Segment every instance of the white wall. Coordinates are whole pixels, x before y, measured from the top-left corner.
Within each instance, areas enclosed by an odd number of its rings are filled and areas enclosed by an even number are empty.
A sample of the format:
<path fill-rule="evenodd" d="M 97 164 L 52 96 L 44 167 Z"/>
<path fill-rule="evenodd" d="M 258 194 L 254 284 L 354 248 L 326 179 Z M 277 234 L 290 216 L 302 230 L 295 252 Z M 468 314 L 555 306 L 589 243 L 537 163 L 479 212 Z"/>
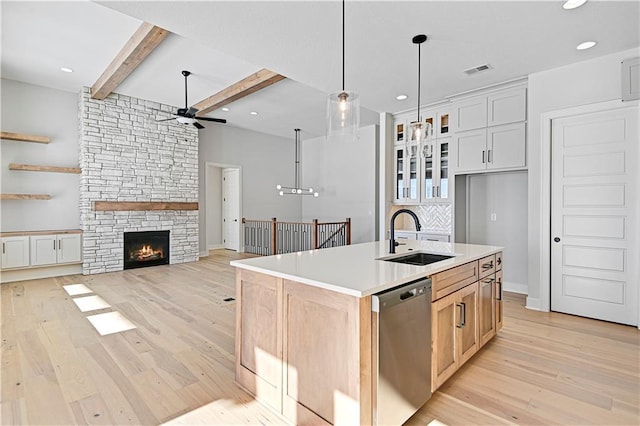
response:
<path fill-rule="evenodd" d="M 323 221 L 341 221 L 350 216 L 352 223 L 351 242 L 356 243 L 376 241 L 378 232 L 378 221 L 377 216 L 378 192 L 377 155 L 379 148 L 378 125 L 360 128 L 360 136 L 358 140 L 326 139 L 322 137 L 306 140 L 302 133 L 302 186 L 307 187 L 311 186 L 320 193 L 319 198 L 302 196 L 302 216 L 305 221 L 316 219 Z"/>
<path fill-rule="evenodd" d="M 199 205 L 205 207 L 200 209 L 200 224 L 205 226 L 207 215 L 206 208 L 206 162 L 232 166 L 237 166 L 241 168 L 242 195 L 241 200 L 242 216 L 251 219 L 270 219 L 275 216 L 278 220 L 300 221 L 301 217 L 301 201 L 295 197 L 281 197 L 276 190 L 276 185 L 291 182 L 294 178 L 294 130 L 291 131 L 291 140 L 262 133 L 242 129 L 227 125 L 208 122 L 205 129 L 199 131 L 199 148 L 200 192 Z M 200 226 L 200 254 L 207 252 L 207 244 L 212 245 L 222 244 L 221 237 L 217 242 L 214 233 L 213 240 L 207 240 L 208 227 Z M 218 185 L 213 181 L 210 185 Z"/>
<path fill-rule="evenodd" d="M 52 141 L 48 144 L 30 143 L 2 140 L 0 147 L 1 167 L 0 177 L 2 193 L 26 193 L 49 194 L 53 197 L 47 201 L 23 200 L 2 200 L 0 210 L 1 231 L 80 229 L 79 196 L 80 176 L 76 174 L 13 171 L 8 170 L 8 163 L 78 167 L 79 156 L 78 133 L 78 94 L 18 82 L 11 80 L 1 79 L 1 122 L 3 131 L 48 136 Z"/>
<path fill-rule="evenodd" d="M 640 49 L 636 48 L 530 75 L 528 81 L 528 148 L 527 153 L 529 174 L 528 187 L 529 220 L 528 218 L 529 242 L 528 259 L 529 291 L 526 305 L 531 308 L 549 310 L 549 301 L 540 299 L 542 286 L 549 287 L 548 266 L 549 249 L 544 241 L 549 238 L 542 224 L 549 212 L 543 209 L 543 199 L 549 198 L 549 188 L 545 187 L 549 181 L 548 173 L 550 158 L 542 156 L 542 115 L 546 113 L 577 106 L 612 100 L 621 99 L 621 61 L 625 59 L 640 56 Z"/>
<path fill-rule="evenodd" d="M 469 176 L 468 197 L 468 209 L 469 213 L 468 228 L 469 236 L 467 242 L 473 244 L 479 244 L 503 246 L 504 272 L 504 290 L 522 293 L 527 293 L 527 171 L 517 172 L 477 174 Z M 495 214 L 495 221 L 491 221 L 491 214 Z"/>

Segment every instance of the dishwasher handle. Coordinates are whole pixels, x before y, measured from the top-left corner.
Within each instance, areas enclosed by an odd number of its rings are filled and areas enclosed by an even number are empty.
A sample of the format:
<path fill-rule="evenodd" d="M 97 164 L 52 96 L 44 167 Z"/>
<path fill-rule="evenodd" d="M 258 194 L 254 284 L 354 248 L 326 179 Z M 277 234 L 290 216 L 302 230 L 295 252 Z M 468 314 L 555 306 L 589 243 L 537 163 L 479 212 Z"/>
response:
<path fill-rule="evenodd" d="M 376 313 L 394 306 L 411 300 L 419 296 L 428 296 L 428 300 L 431 301 L 431 279 L 427 278 L 423 278 L 398 286 L 386 291 L 376 294 L 372 296 L 372 311 Z"/>

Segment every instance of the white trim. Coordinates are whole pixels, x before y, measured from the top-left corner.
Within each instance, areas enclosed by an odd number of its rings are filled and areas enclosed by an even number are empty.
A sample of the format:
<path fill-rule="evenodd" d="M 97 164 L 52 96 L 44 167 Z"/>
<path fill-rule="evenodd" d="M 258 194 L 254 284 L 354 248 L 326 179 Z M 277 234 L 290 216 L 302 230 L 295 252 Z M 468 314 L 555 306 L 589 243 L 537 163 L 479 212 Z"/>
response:
<path fill-rule="evenodd" d="M 2 270 L 0 273 L 0 283 L 8 283 L 17 281 L 30 280 L 44 278 L 64 276 L 71 275 L 82 274 L 82 264 L 66 264 L 64 265 L 42 267 L 33 267 L 22 269 Z"/>
<path fill-rule="evenodd" d="M 531 310 L 542 311 L 540 307 L 540 299 L 536 298 L 527 297 L 526 300 L 526 308 Z"/>
<path fill-rule="evenodd" d="M 200 251 L 199 254 L 199 258 L 207 257 L 209 256 L 209 252 L 207 251 Z"/>
<path fill-rule="evenodd" d="M 207 247 L 207 250 L 214 250 L 224 248 L 224 245 L 222 244 L 212 244 Z"/>
<path fill-rule="evenodd" d="M 531 306 L 528 297 L 527 302 L 527 308 L 550 312 L 551 272 L 550 262 L 551 255 L 551 136 L 552 120 L 568 116 L 633 107 L 640 105 L 640 101 L 623 102 L 619 99 L 606 101 L 542 113 L 540 122 L 541 130 L 541 166 L 539 199 L 540 203 L 540 242 L 539 262 L 540 266 L 540 299 L 531 299 Z"/>
<path fill-rule="evenodd" d="M 509 292 L 521 294 L 528 295 L 528 288 L 527 284 L 525 284 L 513 282 L 504 281 L 503 284 L 503 290 Z"/>

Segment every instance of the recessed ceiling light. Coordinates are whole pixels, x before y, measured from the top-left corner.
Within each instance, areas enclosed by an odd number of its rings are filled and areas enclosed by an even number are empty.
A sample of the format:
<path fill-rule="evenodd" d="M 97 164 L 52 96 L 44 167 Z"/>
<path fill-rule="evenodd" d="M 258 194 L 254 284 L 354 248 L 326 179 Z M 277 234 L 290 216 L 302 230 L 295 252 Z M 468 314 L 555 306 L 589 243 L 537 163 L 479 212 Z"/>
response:
<path fill-rule="evenodd" d="M 403 94 L 396 96 L 396 100 L 402 101 L 400 100 L 405 100 L 409 97 L 407 95 Z"/>
<path fill-rule="evenodd" d="M 578 50 L 584 50 L 589 49 L 595 46 L 597 42 L 593 41 L 588 41 L 580 44 L 575 48 Z"/>
<path fill-rule="evenodd" d="M 254 111 L 251 111 L 250 114 L 256 116 L 258 115 L 258 112 Z"/>
<path fill-rule="evenodd" d="M 575 9 L 581 6 L 586 3 L 587 0 L 568 0 L 562 5 L 563 9 L 568 10 Z"/>
<path fill-rule="evenodd" d="M 60 70 L 67 73 L 72 73 L 73 71 L 72 69 L 65 67 L 61 67 Z"/>
<path fill-rule="evenodd" d="M 221 110 L 227 112 L 229 111 L 229 108 L 227 107 L 222 107 Z"/>

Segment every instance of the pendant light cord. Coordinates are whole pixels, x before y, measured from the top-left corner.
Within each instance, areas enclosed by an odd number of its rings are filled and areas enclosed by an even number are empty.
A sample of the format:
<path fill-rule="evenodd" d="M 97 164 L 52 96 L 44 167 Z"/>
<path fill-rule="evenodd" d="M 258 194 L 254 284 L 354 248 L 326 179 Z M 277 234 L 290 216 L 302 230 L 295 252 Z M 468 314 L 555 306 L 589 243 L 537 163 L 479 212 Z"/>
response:
<path fill-rule="evenodd" d="M 420 98 L 421 86 L 420 81 L 421 81 L 420 77 L 421 73 L 420 74 L 421 68 L 420 66 L 421 62 L 421 45 L 422 44 L 418 43 L 418 90 L 417 99 L 418 103 L 417 107 L 417 115 L 418 113 L 417 121 L 419 122 L 421 121 L 420 112 Z"/>
<path fill-rule="evenodd" d="M 345 0 L 343 0 L 342 3 L 342 89 L 344 92 L 345 88 Z"/>

